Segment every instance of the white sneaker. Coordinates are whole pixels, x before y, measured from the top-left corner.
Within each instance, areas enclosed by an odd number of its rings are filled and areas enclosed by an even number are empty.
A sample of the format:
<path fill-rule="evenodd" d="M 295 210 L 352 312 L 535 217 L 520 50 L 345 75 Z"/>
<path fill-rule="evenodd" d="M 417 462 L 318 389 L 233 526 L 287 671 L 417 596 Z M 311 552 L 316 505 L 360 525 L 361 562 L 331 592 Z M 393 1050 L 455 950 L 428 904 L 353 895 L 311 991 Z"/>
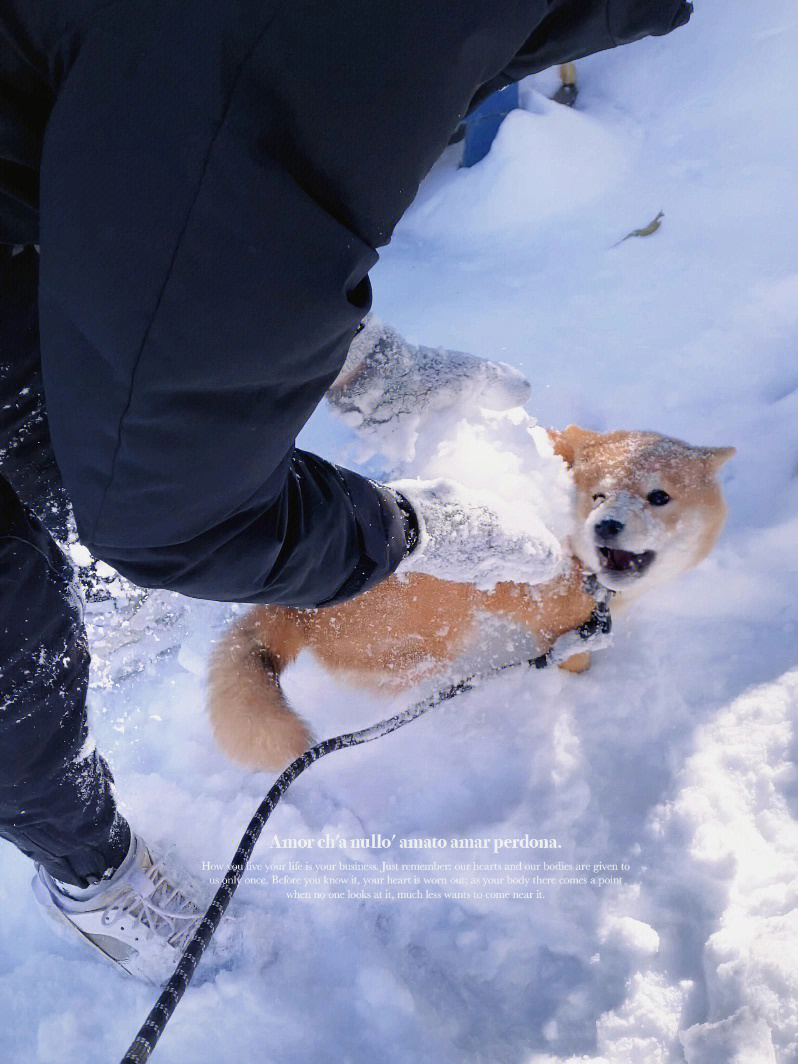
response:
<path fill-rule="evenodd" d="M 34 896 L 68 939 L 76 935 L 124 973 L 158 986 L 166 982 L 173 972 L 184 949 L 205 913 L 185 889 L 176 887 L 165 872 L 163 860 L 154 861 L 142 839 L 133 834 L 128 855 L 111 878 L 88 889 L 81 901 L 71 897 L 40 865 L 32 882 Z"/>

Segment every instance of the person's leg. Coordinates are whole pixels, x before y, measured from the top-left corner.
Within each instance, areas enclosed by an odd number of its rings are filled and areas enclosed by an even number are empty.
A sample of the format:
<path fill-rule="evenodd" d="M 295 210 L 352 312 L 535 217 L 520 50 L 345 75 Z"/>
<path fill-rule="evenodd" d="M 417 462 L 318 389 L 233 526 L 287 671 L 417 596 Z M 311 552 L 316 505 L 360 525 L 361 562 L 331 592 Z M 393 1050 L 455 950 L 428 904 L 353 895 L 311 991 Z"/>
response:
<path fill-rule="evenodd" d="M 0 244 L 0 469 L 19 497 L 60 541 L 66 541 L 70 527 L 70 506 L 53 453 L 44 402 L 37 314 L 38 254 L 33 246 L 17 250 Z"/>
<path fill-rule="evenodd" d="M 121 864 L 130 847 L 130 829 L 116 808 L 110 770 L 89 739 L 85 708 L 89 661 L 78 597 L 73 586 L 71 566 L 42 525 L 19 501 L 7 481 L 0 475 L 0 833 L 61 882 L 84 888 Z"/>
<path fill-rule="evenodd" d="M 33 246 L 17 249 L 0 244 L 0 472 L 7 479 L 20 501 L 32 511 L 59 543 L 74 546 L 77 538 L 69 499 L 53 452 L 43 390 L 38 321 L 38 295 L 39 255 Z M 144 591 L 125 582 L 107 566 L 100 566 L 82 550 L 72 558 L 78 562 L 78 577 L 84 599 L 92 609 L 88 619 L 101 651 L 125 641 L 115 632 L 118 625 L 134 613 L 145 597 Z"/>
<path fill-rule="evenodd" d="M 85 709 L 89 664 L 81 607 L 69 562 L 35 516 L 21 505 L 7 481 L 0 475 L 0 834 L 37 863 L 32 892 L 45 913 L 59 927 L 129 974 L 160 986 L 172 972 L 205 910 L 131 829 L 116 807 L 111 772 L 89 736 Z M 228 953 L 236 947 L 235 930 L 227 924 L 217 936 L 217 947 Z"/>

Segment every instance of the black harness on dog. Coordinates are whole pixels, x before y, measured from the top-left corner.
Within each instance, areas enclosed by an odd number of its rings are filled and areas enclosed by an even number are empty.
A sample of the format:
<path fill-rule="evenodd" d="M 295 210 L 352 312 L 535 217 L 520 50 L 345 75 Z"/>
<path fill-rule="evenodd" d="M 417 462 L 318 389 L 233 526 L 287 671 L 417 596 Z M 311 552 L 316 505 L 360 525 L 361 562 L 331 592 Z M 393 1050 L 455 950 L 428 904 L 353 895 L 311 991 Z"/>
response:
<path fill-rule="evenodd" d="M 198 964 L 237 888 L 268 818 L 291 783 L 312 764 L 331 752 L 381 738 L 456 696 L 472 690 L 485 680 L 502 671 L 523 666 L 538 669 L 563 662 L 577 652 L 606 647 L 612 626 L 609 605 L 613 592 L 603 587 L 593 575 L 585 577 L 585 590 L 594 598 L 594 607 L 589 619 L 576 629 L 561 636 L 546 654 L 497 666 L 448 685 L 396 715 L 364 729 L 330 738 L 315 745 L 292 762 L 281 774 L 270 789 L 249 824 L 223 880 L 194 935 L 185 949 L 175 970 L 123 1058 L 120 1064 L 145 1064 L 189 984 Z"/>
<path fill-rule="evenodd" d="M 548 652 L 526 663 L 542 669 L 552 664 L 559 664 L 575 654 L 590 649 L 599 649 L 608 644 L 612 626 L 609 604 L 615 592 L 603 586 L 594 574 L 586 574 L 584 581 L 584 590 L 594 599 L 594 607 L 588 620 L 574 630 L 558 638 Z M 590 642 L 590 647 L 584 646 Z M 512 664 L 524 664 L 520 662 Z"/>

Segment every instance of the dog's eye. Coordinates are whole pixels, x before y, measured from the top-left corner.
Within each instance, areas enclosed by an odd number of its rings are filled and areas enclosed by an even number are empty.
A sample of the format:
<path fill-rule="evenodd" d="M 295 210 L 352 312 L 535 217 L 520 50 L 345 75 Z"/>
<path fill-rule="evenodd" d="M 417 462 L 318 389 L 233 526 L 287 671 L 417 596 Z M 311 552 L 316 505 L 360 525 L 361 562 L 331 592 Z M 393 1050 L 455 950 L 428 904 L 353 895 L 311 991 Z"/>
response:
<path fill-rule="evenodd" d="M 591 499 L 595 502 L 606 500 L 606 495 L 603 493 L 594 493 Z"/>
<path fill-rule="evenodd" d="M 663 489 L 655 489 L 648 494 L 647 499 L 650 504 L 654 506 L 665 506 L 670 500 L 670 496 Z"/>

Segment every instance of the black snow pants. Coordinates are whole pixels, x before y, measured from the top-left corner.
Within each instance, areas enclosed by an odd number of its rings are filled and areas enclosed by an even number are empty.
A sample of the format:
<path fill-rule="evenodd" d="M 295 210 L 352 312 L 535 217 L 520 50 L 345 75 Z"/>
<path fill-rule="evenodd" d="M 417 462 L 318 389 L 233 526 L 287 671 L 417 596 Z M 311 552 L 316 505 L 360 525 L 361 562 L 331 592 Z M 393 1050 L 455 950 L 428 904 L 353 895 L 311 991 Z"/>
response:
<path fill-rule="evenodd" d="M 52 453 L 43 402 L 38 349 L 37 302 L 38 255 L 33 247 L 14 253 L 10 247 L 0 245 L 0 834 L 62 881 L 83 887 L 120 863 L 130 844 L 130 829 L 115 807 L 110 770 L 89 737 L 86 716 L 89 659 L 80 604 L 70 564 L 47 529 L 63 539 L 68 525 L 68 503 Z"/>

